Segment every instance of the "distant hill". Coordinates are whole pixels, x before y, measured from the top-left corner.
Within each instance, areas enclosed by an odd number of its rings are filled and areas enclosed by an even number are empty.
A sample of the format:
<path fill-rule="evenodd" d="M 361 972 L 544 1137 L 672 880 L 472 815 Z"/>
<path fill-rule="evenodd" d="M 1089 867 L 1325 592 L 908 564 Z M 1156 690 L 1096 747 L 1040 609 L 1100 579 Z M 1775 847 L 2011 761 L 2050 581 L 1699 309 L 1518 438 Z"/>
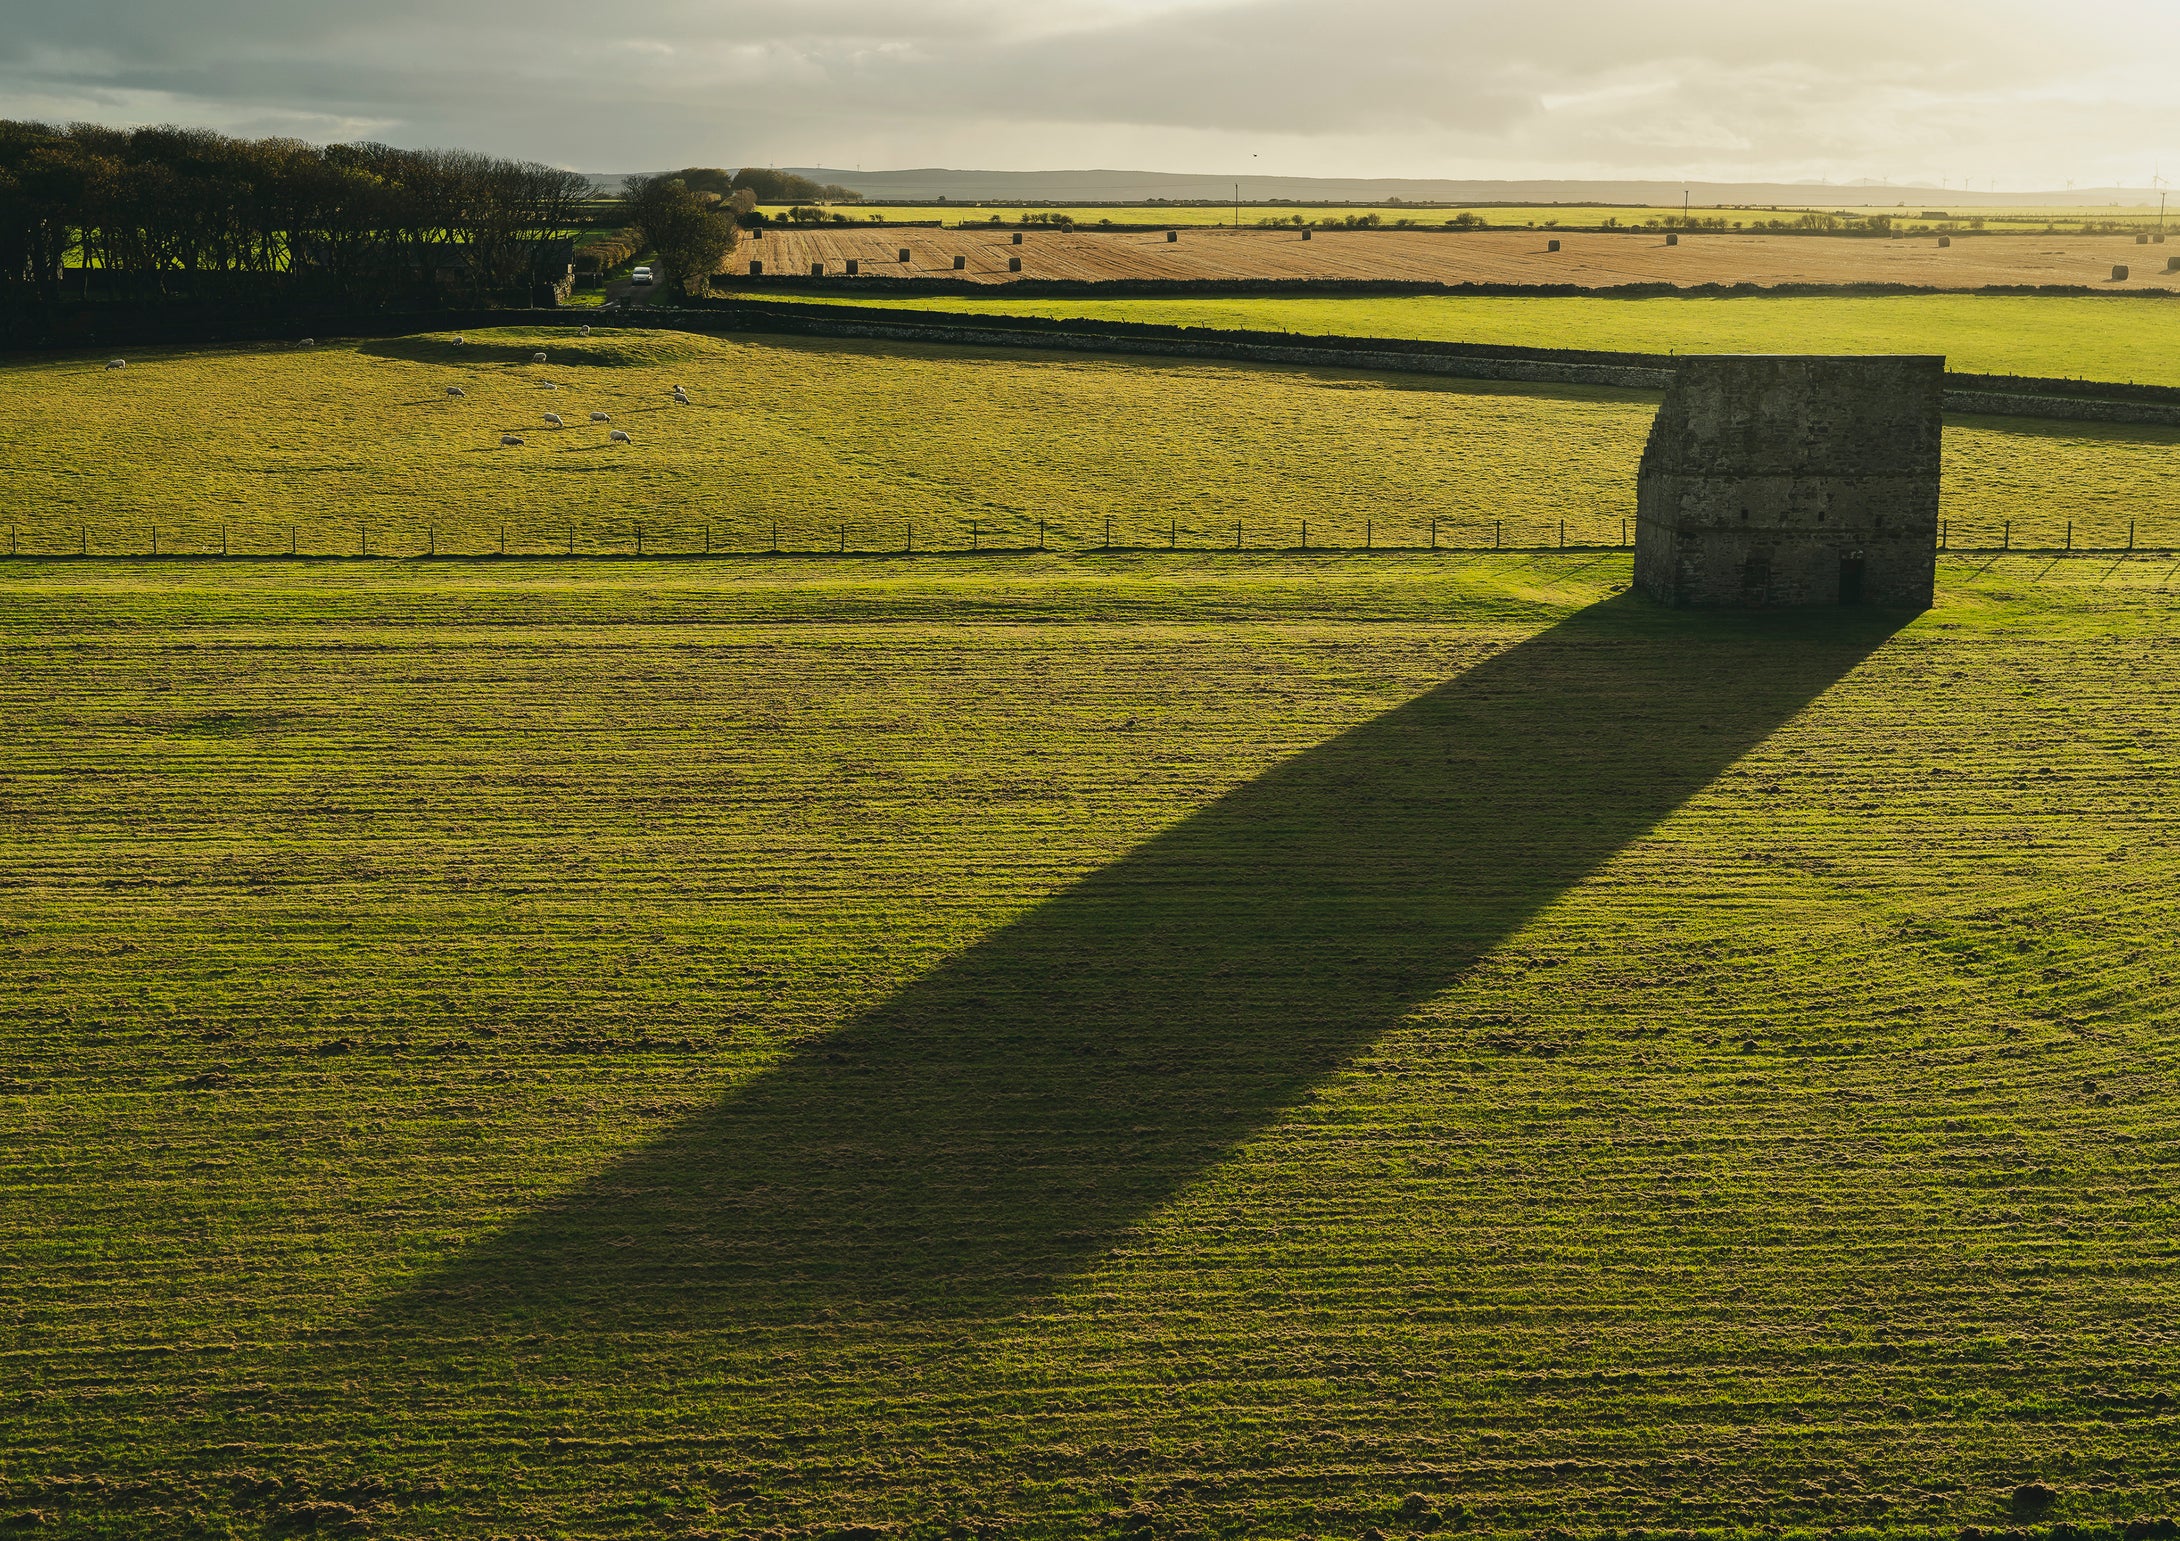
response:
<path fill-rule="evenodd" d="M 2140 190 L 2078 189 L 2061 192 L 1993 192 L 1859 184 L 1703 183 L 1598 180 L 1472 181 L 1380 178 L 1327 178 L 1180 174 L 1116 170 L 1018 172 L 935 169 L 855 172 L 838 168 L 784 168 L 819 182 L 840 184 L 863 192 L 865 199 L 916 202 L 997 200 L 1060 203 L 1227 200 L 1239 182 L 1243 200 L 1381 204 L 1391 201 L 1472 204 L 1588 203 L 1661 206 L 1680 203 L 1685 191 L 1696 205 L 1902 205 L 1931 209 L 2155 204 L 2155 197 Z"/>

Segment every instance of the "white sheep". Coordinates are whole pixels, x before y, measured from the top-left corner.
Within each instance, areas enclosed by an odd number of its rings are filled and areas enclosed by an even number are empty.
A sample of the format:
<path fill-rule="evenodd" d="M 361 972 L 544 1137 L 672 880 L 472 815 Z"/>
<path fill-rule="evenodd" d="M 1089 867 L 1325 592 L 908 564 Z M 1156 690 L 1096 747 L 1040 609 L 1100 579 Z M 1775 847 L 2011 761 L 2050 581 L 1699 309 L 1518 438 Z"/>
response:
<path fill-rule="evenodd" d="M 589 415 L 592 423 L 609 423 L 611 419 L 609 414 L 601 411 L 595 411 Z"/>
<path fill-rule="evenodd" d="M 126 368 L 126 359 L 116 358 L 109 361 L 105 368 L 109 371 L 118 371 Z"/>
<path fill-rule="evenodd" d="M 557 391 L 562 388 L 559 384 L 547 381 L 542 383 L 542 388 L 553 391 Z"/>
<path fill-rule="evenodd" d="M 457 334 L 452 340 L 454 345 L 461 346 L 465 344 L 466 338 L 462 335 Z"/>
<path fill-rule="evenodd" d="M 579 327 L 579 335 L 585 337 L 591 336 L 592 330 L 591 326 L 587 324 Z"/>
<path fill-rule="evenodd" d="M 511 435 L 503 435 L 500 442 L 503 447 L 521 447 L 525 444 L 521 436 Z"/>
<path fill-rule="evenodd" d="M 677 386 L 672 394 L 674 400 L 679 404 L 690 404 L 690 399 L 687 393 Z"/>
<path fill-rule="evenodd" d="M 445 393 L 452 398 L 462 398 L 466 396 L 465 390 L 458 386 L 448 386 Z"/>
<path fill-rule="evenodd" d="M 609 436 L 611 441 L 617 443 L 632 444 L 633 440 L 625 430 L 613 429 Z"/>
<path fill-rule="evenodd" d="M 315 342 L 314 338 L 306 337 L 299 340 L 297 346 L 302 349 L 311 349 L 315 347 Z"/>
<path fill-rule="evenodd" d="M 533 362 L 541 365 L 547 362 L 547 354 L 541 351 L 533 354 Z"/>
<path fill-rule="evenodd" d="M 542 419 L 555 430 L 564 426 L 563 420 L 558 414 L 546 413 Z"/>

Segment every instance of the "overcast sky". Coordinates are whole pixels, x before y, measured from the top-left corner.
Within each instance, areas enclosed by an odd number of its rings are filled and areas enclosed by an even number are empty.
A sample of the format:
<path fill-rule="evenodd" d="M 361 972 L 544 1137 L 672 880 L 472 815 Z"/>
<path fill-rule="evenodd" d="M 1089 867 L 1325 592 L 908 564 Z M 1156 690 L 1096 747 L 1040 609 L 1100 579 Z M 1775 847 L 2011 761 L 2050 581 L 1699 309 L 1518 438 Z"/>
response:
<path fill-rule="evenodd" d="M 470 146 L 599 172 L 719 163 L 1047 170 L 1089 167 L 1295 175 L 1917 180 L 2024 188 L 2147 183 L 2159 169 L 2180 177 L 2180 0 L 1177 0 L 198 0 L 12 0 L 0 40 L 0 116 L 201 124 L 239 133 Z"/>

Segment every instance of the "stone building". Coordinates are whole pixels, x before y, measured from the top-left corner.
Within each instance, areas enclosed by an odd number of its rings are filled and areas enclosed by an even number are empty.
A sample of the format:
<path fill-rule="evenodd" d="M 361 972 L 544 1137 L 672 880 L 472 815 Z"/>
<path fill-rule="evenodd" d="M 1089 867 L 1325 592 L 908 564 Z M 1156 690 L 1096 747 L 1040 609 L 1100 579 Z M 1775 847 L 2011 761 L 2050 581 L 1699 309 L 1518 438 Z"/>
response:
<path fill-rule="evenodd" d="M 1695 356 L 1682 359 L 1648 441 L 1640 471 L 1635 579 L 1639 591 L 1674 606 L 1720 608 L 1857 605 L 1923 610 L 1933 600 L 1940 494 L 1944 359 L 1922 357 Z"/>

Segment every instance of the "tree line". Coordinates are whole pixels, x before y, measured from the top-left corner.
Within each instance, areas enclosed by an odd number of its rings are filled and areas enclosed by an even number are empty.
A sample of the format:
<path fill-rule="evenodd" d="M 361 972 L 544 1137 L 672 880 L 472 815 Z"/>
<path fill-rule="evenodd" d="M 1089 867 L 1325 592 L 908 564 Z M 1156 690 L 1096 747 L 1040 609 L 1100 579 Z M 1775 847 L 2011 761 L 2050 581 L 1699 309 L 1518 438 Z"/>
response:
<path fill-rule="evenodd" d="M 576 226 L 596 193 L 584 174 L 459 150 L 411 150 L 373 143 L 319 146 L 282 138 L 246 139 L 179 127 L 122 129 L 0 120 L 0 298 L 51 302 L 75 296 L 148 300 L 297 298 L 364 303 L 530 303 L 538 286 L 564 278 Z"/>
<path fill-rule="evenodd" d="M 862 194 L 835 184 L 822 184 L 796 174 L 765 168 L 745 167 L 735 171 L 722 168 L 689 167 L 663 175 L 680 180 L 694 192 L 714 194 L 724 201 L 746 191 L 755 204 L 818 204 L 860 201 Z"/>
<path fill-rule="evenodd" d="M 412 150 L 374 143 L 319 146 L 284 138 L 249 139 L 172 126 L 125 130 L 81 123 L 64 126 L 0 119 L 0 303 L 51 303 L 67 299 L 306 301 L 414 306 L 533 303 L 568 278 L 578 232 L 586 226 L 627 227 L 628 238 L 651 252 L 668 285 L 701 295 L 763 202 L 853 201 L 857 193 L 776 170 L 701 168 L 630 178 L 618 198 L 606 197 L 581 173 L 459 150 Z"/>

